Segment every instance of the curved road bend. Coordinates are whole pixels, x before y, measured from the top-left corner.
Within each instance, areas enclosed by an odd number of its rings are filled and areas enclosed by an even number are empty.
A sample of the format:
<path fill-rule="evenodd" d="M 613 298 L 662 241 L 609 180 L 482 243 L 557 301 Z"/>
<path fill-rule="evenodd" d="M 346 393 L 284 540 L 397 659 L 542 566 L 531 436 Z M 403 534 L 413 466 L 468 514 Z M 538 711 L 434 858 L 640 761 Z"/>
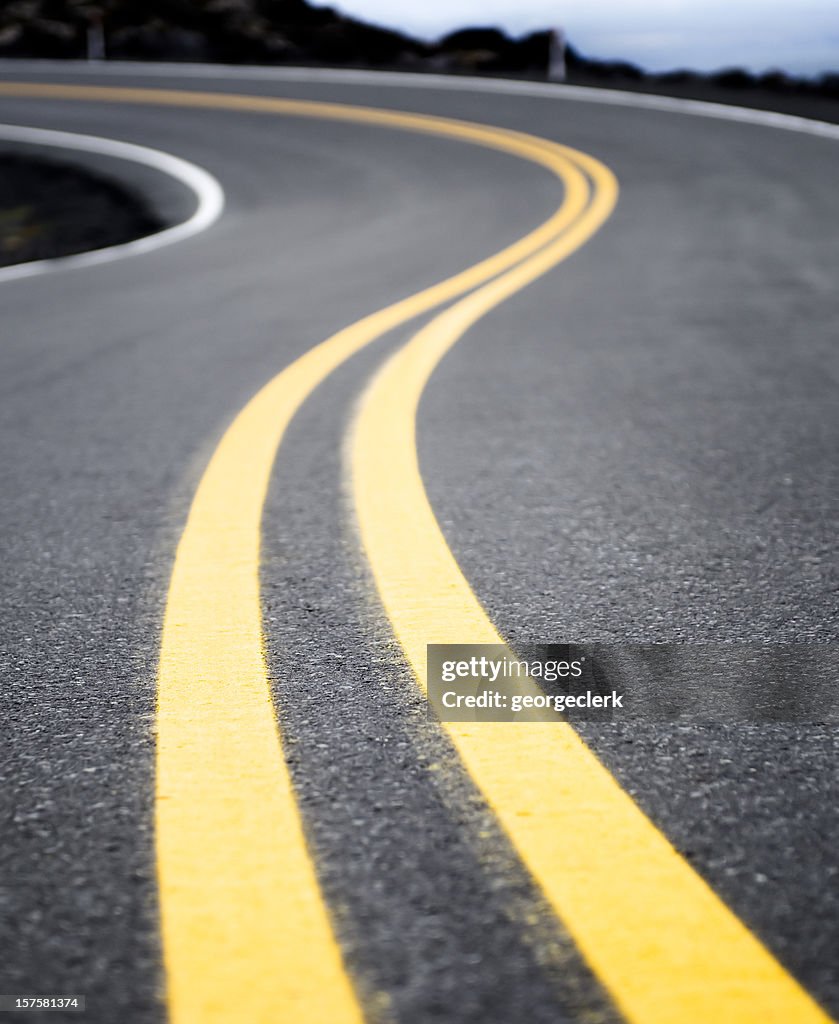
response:
<path fill-rule="evenodd" d="M 345 81 L 180 76 L 150 69 L 66 70 L 21 65 L 2 74 L 0 121 L 117 138 L 178 154 L 213 173 L 226 190 L 225 216 L 205 234 L 141 257 L 2 284 L 2 469 L 4 722 L 2 863 L 3 992 L 85 994 L 90 1021 L 190 1021 L 193 1004 L 164 973 L 155 838 L 155 729 L 158 658 L 174 557 L 199 480 L 227 427 L 267 381 L 339 330 L 512 244 L 552 216 L 565 193 L 555 174 L 508 152 L 385 126 L 228 109 L 22 93 L 13 81 L 183 90 L 359 105 L 446 117 L 530 133 L 597 158 L 621 183 L 617 208 L 579 250 L 479 320 L 442 361 L 422 396 L 417 439 L 423 482 L 453 555 L 498 632 L 508 640 L 820 642 L 829 666 L 837 636 L 836 299 L 836 141 L 769 127 L 547 97 Z M 366 384 L 388 353 L 411 337 L 423 320 L 397 326 L 329 375 L 290 423 L 271 477 L 262 521 L 261 608 L 267 666 L 291 779 L 304 826 L 311 871 L 309 910 L 338 1018 L 407 1022 L 667 1020 L 641 1009 L 631 982 L 644 957 L 645 919 L 615 925 L 639 937 L 620 965 L 591 956 L 574 915 L 563 918 L 525 867 L 520 845 L 487 809 L 445 732 L 432 725 L 373 585 L 354 527 L 347 434 Z M 836 730 L 807 724 L 580 726 L 583 737 L 644 814 L 651 834 L 667 836 L 689 875 L 706 880 L 738 935 L 697 934 L 697 950 L 753 941 L 772 966 L 770 972 L 802 1022 L 839 1015 Z M 723 1020 L 754 1019 L 714 976 L 695 977 Z M 228 964 L 187 963 L 183 977 L 242 977 L 239 946 Z M 258 978 L 272 968 L 271 945 L 240 933 Z M 661 1004 L 684 996 L 661 977 Z M 226 1010 L 203 1020 L 255 1020 Z M 738 667 L 730 685 L 753 685 Z"/>

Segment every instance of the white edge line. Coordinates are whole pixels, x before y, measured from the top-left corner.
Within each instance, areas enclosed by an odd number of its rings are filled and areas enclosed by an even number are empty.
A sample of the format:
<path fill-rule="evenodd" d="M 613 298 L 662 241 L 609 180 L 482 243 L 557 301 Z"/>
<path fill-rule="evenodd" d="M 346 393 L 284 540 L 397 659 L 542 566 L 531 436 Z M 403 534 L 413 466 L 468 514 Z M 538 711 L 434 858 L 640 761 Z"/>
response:
<path fill-rule="evenodd" d="M 0 125 L 0 140 L 100 154 L 145 165 L 177 179 L 195 194 L 197 201 L 196 209 L 188 219 L 158 232 L 129 242 L 61 257 L 27 262 L 0 268 L 0 283 L 66 269 L 92 266 L 155 250 L 183 240 L 204 231 L 217 221 L 224 209 L 225 199 L 223 190 L 217 179 L 204 169 L 182 158 L 146 146 L 100 137 L 55 130 L 13 125 Z"/>
<path fill-rule="evenodd" d="M 366 85 L 388 84 L 394 87 L 512 94 L 654 110 L 713 118 L 786 130 L 839 140 L 839 125 L 796 115 L 720 103 L 644 93 L 553 83 L 411 72 L 373 71 L 363 69 L 284 67 L 241 65 L 111 61 L 96 62 L 74 61 L 22 61 L 0 60 L 0 74 L 11 74 L 17 71 L 139 76 L 313 82 Z"/>

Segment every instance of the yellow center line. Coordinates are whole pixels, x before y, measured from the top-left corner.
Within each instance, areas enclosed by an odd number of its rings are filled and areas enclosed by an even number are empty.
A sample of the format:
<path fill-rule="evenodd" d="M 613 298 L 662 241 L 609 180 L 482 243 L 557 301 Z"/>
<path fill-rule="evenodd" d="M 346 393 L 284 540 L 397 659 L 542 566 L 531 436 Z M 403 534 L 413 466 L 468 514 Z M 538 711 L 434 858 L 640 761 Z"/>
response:
<path fill-rule="evenodd" d="M 825 1024 L 827 1016 L 658 831 L 567 723 L 444 723 L 465 767 L 505 829 L 522 860 L 625 1016 L 639 1024 Z M 421 687 L 425 685 L 427 643 L 504 643 L 453 558 L 429 503 L 420 473 L 415 436 L 417 407 L 429 377 L 444 355 L 481 316 L 566 258 L 597 230 L 612 210 L 618 187 L 606 167 L 577 155 L 595 185 L 594 199 L 585 214 L 557 241 L 441 313 L 383 365 L 361 401 L 348 450 L 352 489 L 361 537 L 384 608 Z"/>
<path fill-rule="evenodd" d="M 458 274 L 368 316 L 324 341 L 286 368 L 257 393 L 227 428 L 201 479 L 176 554 L 165 610 L 158 674 L 156 810 L 157 865 L 169 1013 L 173 1024 L 271 1024 L 281 1017 L 302 1024 L 357 1024 L 361 1015 L 318 887 L 277 728 L 263 648 L 259 577 L 261 516 L 273 463 L 288 424 L 306 397 L 342 362 L 391 329 L 490 280 L 575 228 L 589 201 L 589 185 L 579 166 L 586 158 L 553 143 L 517 132 L 436 117 L 334 104 L 210 93 L 25 83 L 0 83 L 0 95 L 150 104 L 324 118 L 437 135 L 502 151 L 545 167 L 564 184 L 564 201 L 547 221 L 510 246 Z"/>

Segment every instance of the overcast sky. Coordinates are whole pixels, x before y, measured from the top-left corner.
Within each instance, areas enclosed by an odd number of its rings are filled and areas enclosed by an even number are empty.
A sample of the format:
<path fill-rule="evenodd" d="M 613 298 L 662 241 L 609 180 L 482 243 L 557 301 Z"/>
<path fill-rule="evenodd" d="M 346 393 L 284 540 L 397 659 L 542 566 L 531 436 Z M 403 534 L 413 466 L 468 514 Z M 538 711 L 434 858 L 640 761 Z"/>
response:
<path fill-rule="evenodd" d="M 429 40 L 464 25 L 497 25 L 514 34 L 545 27 L 564 26 L 571 42 L 584 54 L 592 57 L 628 59 L 654 71 L 683 67 L 708 70 L 737 65 L 759 71 L 777 67 L 799 74 L 813 74 L 830 70 L 839 71 L 839 0 L 633 0 L 330 0 L 330 6 L 374 23 L 402 29 Z"/>

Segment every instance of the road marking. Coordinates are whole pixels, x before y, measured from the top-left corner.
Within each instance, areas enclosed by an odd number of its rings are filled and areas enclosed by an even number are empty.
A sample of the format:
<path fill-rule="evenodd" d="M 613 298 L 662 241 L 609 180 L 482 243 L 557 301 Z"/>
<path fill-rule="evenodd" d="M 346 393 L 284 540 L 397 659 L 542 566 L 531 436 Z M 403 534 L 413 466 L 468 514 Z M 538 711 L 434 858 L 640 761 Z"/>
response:
<path fill-rule="evenodd" d="M 269 383 L 233 422 L 205 472 L 178 550 L 167 609 L 161 657 L 158 762 L 158 851 L 171 1014 L 174 1023 L 272 1020 L 279 1004 L 303 1021 L 357 1019 L 357 1011 L 318 892 L 276 731 L 262 649 L 258 583 L 259 523 L 271 464 L 287 424 L 305 397 L 340 363 L 385 331 L 495 275 L 547 242 L 547 224 L 507 250 L 452 279 L 370 316 L 321 344 Z M 724 1021 L 823 1021 L 827 1019 L 667 844 L 569 728 L 532 724 L 522 731 L 494 725 L 491 745 L 461 727 L 456 736 L 473 774 L 496 775 L 495 797 L 508 813 L 504 822 L 539 864 L 576 866 L 576 873 L 545 891 L 564 914 L 600 923 L 578 939 L 595 967 L 621 985 L 620 1005 L 644 1010 L 644 1021 L 703 1021 L 702 1005 Z M 438 131 L 428 122 L 410 125 L 411 116 L 367 111 L 359 118 L 329 104 L 294 104 L 322 108 L 317 111 L 279 109 L 292 101 L 271 101 L 192 94 L 186 105 L 338 117 L 458 137 L 457 130 Z M 469 637 L 499 640 L 439 535 L 437 553 L 451 573 L 447 583 L 460 595 L 458 637 L 470 613 Z M 182 94 L 148 90 L 73 88 L 74 98 L 179 104 Z M 587 780 L 585 794 L 566 784 L 550 803 L 521 798 L 520 782 L 544 785 L 545 776 Z M 677 949 L 695 956 L 692 973 L 677 961 L 675 979 L 662 981 L 649 966 L 679 959 L 664 945 L 676 936 Z M 0 86 L 1 93 L 67 97 L 67 86 Z M 461 138 L 550 164 L 509 145 L 516 132 L 500 143 L 464 133 Z M 748 954 L 735 973 L 717 952 L 722 948 Z M 768 991 L 779 1001 L 757 1015 L 750 1000 Z M 453 343 L 468 325 L 462 309 L 449 323 Z M 661 907 L 663 890 L 690 897 L 686 904 Z M 398 363 L 390 363 L 368 396 L 366 414 L 374 397 Z M 567 184 L 566 211 L 574 196 L 573 173 L 554 168 Z M 413 411 L 388 422 L 388 431 L 409 418 L 413 457 Z M 635 871 L 632 886 L 617 878 L 627 864 Z M 668 997 L 669 1019 L 649 993 Z M 415 494 L 428 506 L 416 465 Z M 429 507 L 424 526 L 440 533 Z M 715 989 L 711 997 L 697 989 L 697 979 Z M 592 891 L 593 877 L 605 883 L 605 892 Z M 492 766 L 495 759 L 507 766 L 501 778 Z M 642 973 L 635 981 L 622 958 Z M 684 941 L 693 927 L 702 942 Z M 651 914 L 662 929 L 650 936 Z M 434 365 L 417 367 L 427 378 Z M 366 431 L 359 422 L 355 445 Z"/>
<path fill-rule="evenodd" d="M 194 63 L 182 64 L 148 62 L 109 61 L 101 63 L 16 59 L 0 61 L 0 70 L 12 75 L 28 72 L 110 77 L 121 75 L 172 78 L 200 78 L 278 82 L 296 82 L 403 88 L 426 91 L 463 92 L 512 95 L 563 102 L 582 102 L 605 106 L 616 106 L 732 121 L 839 140 L 839 125 L 797 115 L 724 103 L 613 89 L 544 82 L 418 72 L 399 72 L 344 68 L 275 67 Z"/>
<path fill-rule="evenodd" d="M 318 346 L 269 383 L 236 418 L 217 449 L 201 483 L 178 552 L 167 605 L 159 674 L 158 813 L 158 855 L 163 922 L 173 1024 L 239 1020 L 250 1023 L 274 1018 L 278 1008 L 297 1023 L 354 1020 L 356 1012 L 321 902 L 277 736 L 262 648 L 258 569 L 261 515 L 273 460 L 287 425 L 304 399 L 333 369 L 380 334 L 515 259 L 524 242 L 511 252 L 369 317 Z M 567 201 L 553 220 L 553 231 L 561 228 L 585 201 L 585 190 L 569 166 Z"/>
<path fill-rule="evenodd" d="M 299 1024 L 358 1022 L 361 1016 L 318 887 L 277 730 L 263 650 L 259 585 L 261 515 L 273 462 L 288 423 L 309 393 L 346 359 L 389 330 L 489 280 L 571 231 L 586 209 L 590 195 L 580 153 L 516 132 L 436 118 L 336 105 L 207 94 L 56 86 L 6 85 L 0 93 L 207 107 L 340 119 L 438 135 L 490 147 L 542 165 L 562 181 L 565 195 L 557 213 L 519 241 L 459 274 L 392 305 L 344 329 L 304 355 L 266 385 L 235 418 L 216 449 L 200 482 L 176 555 L 165 612 L 158 677 L 156 833 L 162 932 L 171 1024 L 268 1024 L 280 1013 Z"/>
<path fill-rule="evenodd" d="M 548 900 L 627 1019 L 638 1024 L 826 1024 L 828 1017 L 671 846 L 567 723 L 445 723 L 447 731 L 467 769 Z M 557 241 L 438 315 L 384 365 L 361 400 L 348 449 L 352 489 L 361 537 L 384 608 L 421 687 L 425 685 L 427 643 L 503 643 L 455 561 L 430 506 L 420 474 L 415 436 L 417 407 L 428 379 L 444 355 L 481 316 L 559 263 L 585 242 L 609 216 L 618 190 L 609 170 L 588 158 L 585 167 L 595 184 L 594 198 L 585 215 Z"/>
<path fill-rule="evenodd" d="M 60 270 L 92 266 L 159 249 L 205 231 L 217 221 L 224 208 L 224 193 L 218 181 L 204 169 L 179 157 L 150 147 L 84 134 L 14 125 L 0 125 L 0 140 L 99 154 L 145 165 L 173 177 L 188 187 L 196 196 L 196 209 L 187 220 L 157 232 L 129 242 L 53 259 L 37 260 L 0 268 L 0 283 Z"/>

